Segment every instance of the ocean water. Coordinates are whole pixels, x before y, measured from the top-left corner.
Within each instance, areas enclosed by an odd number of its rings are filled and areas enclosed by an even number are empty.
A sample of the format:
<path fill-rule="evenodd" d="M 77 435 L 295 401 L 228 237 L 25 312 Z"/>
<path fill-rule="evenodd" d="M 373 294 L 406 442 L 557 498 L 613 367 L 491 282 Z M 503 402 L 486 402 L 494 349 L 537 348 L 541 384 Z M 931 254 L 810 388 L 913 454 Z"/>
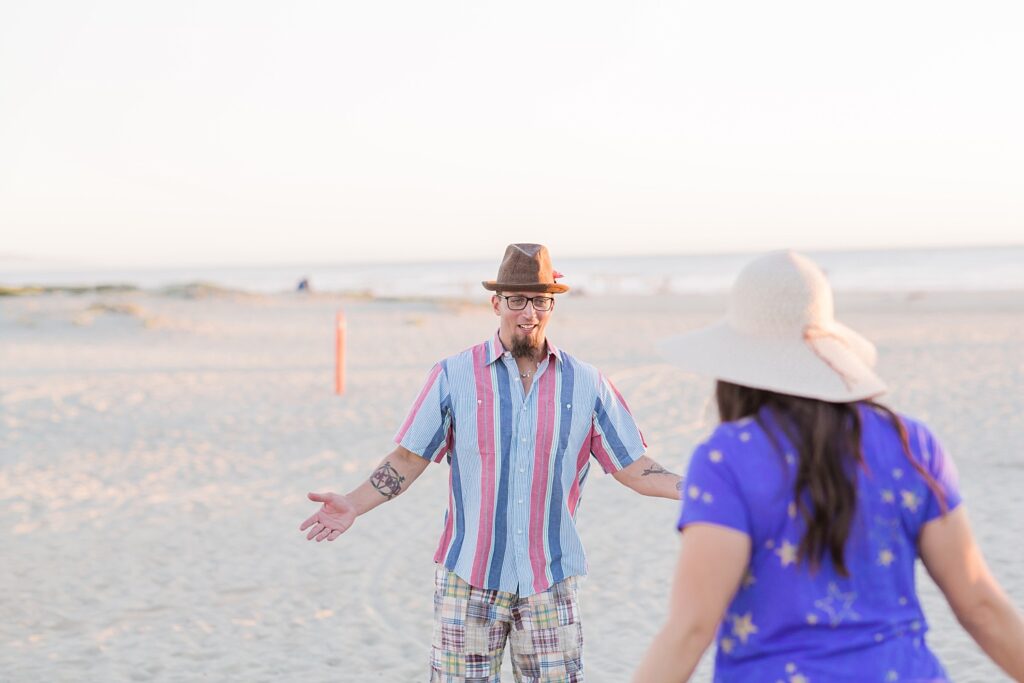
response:
<path fill-rule="evenodd" d="M 151 289 L 201 282 L 232 289 L 265 293 L 293 290 L 301 278 L 308 278 L 313 289 L 326 292 L 359 293 L 382 297 L 438 297 L 467 298 L 479 295 L 481 281 L 496 276 L 497 259 L 476 261 L 401 263 L 367 263 L 273 266 L 146 269 L 40 269 L 0 262 L 0 286 L 125 284 Z M 892 291 L 896 292 L 1024 290 L 1024 246 L 974 248 L 807 252 L 826 272 L 836 291 Z M 662 293 L 707 293 L 727 290 L 741 268 L 757 254 L 736 253 L 732 254 L 681 255 L 556 259 L 555 266 L 577 294 L 648 295 Z"/>

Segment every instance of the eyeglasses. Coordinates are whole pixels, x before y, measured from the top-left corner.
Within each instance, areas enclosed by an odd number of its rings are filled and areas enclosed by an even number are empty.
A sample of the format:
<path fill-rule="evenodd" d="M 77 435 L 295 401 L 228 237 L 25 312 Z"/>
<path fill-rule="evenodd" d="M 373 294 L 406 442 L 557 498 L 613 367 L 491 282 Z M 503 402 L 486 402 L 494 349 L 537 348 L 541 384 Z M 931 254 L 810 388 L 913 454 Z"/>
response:
<path fill-rule="evenodd" d="M 497 294 L 495 295 L 506 300 L 507 305 L 510 310 L 524 310 L 529 301 L 536 311 L 548 311 L 553 308 L 554 298 L 542 296 L 528 297 L 515 295 L 511 296 Z"/>

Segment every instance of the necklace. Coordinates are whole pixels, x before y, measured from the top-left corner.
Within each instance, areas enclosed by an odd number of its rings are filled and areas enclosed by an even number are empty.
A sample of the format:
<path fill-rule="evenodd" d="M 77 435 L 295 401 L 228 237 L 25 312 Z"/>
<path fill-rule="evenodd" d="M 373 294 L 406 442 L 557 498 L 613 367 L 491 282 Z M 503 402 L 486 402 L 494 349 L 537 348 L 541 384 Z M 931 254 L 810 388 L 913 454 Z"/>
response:
<path fill-rule="evenodd" d="M 539 366 L 535 366 L 534 370 L 525 371 L 525 372 L 520 371 L 519 374 L 521 378 L 525 379 L 530 377 L 536 370 Z"/>

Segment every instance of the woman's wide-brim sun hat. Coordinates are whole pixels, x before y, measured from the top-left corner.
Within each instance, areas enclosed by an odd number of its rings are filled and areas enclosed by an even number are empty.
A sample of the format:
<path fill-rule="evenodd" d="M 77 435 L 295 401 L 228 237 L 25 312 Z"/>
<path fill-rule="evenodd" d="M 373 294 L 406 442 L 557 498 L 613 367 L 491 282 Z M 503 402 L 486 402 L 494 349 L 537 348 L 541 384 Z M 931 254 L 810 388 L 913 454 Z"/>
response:
<path fill-rule="evenodd" d="M 851 402 L 874 397 L 886 392 L 886 386 L 873 370 L 877 355 L 873 343 L 835 319 L 833 294 L 825 275 L 813 261 L 794 251 L 779 251 L 757 258 L 742 270 L 731 290 L 726 318 L 707 327 L 664 340 L 660 346 L 671 363 L 689 371 L 743 386 L 831 402 Z"/>

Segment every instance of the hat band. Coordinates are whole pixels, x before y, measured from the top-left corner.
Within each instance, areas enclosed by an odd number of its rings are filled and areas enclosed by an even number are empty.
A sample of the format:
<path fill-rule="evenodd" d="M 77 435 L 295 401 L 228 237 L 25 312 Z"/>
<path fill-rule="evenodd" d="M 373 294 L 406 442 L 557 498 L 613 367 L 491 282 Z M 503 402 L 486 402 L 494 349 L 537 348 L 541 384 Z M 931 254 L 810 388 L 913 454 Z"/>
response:
<path fill-rule="evenodd" d="M 834 339 L 852 352 L 854 351 L 845 338 L 831 330 L 814 324 L 805 326 L 803 337 L 805 342 L 815 355 L 833 370 L 848 390 L 852 390 L 854 382 L 852 378 L 833 362 L 819 346 L 819 342 L 825 339 Z"/>

